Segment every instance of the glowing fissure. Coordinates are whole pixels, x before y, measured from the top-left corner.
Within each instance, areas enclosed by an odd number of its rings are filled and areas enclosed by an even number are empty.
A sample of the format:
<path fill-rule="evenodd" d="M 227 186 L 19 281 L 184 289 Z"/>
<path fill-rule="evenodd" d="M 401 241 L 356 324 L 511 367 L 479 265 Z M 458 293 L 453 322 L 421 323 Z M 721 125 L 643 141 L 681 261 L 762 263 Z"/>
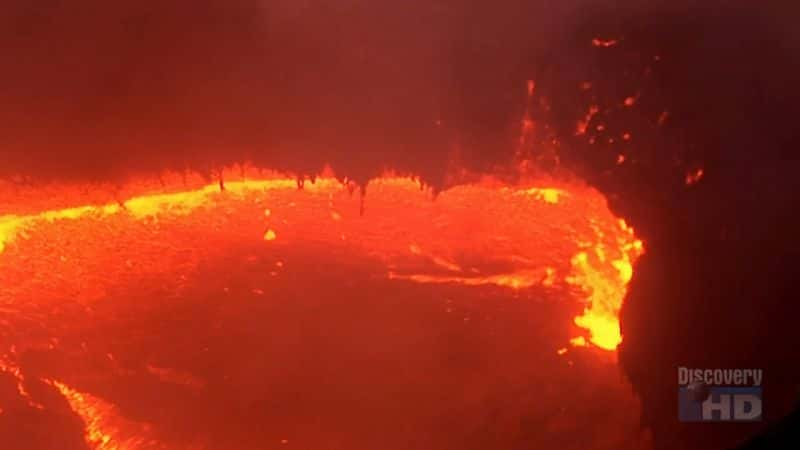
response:
<path fill-rule="evenodd" d="M 545 270 L 538 271 L 534 270 L 528 271 L 518 271 L 513 273 L 476 277 L 416 274 L 408 275 L 400 275 L 389 271 L 389 277 L 393 279 L 402 279 L 409 280 L 421 283 L 455 283 L 470 286 L 492 285 L 517 289 L 528 288 L 537 285 L 544 285 L 548 277 L 549 273 Z"/>
<path fill-rule="evenodd" d="M 635 260 L 642 252 L 642 242 L 636 239 L 632 229 L 611 214 L 602 195 L 582 184 L 548 181 L 556 186 L 539 187 L 526 183 L 511 187 L 499 187 L 497 182 L 484 182 L 450 188 L 433 200 L 417 179 L 387 175 L 369 182 L 367 214 L 362 218 L 349 186 L 327 173 L 300 189 L 294 177 L 273 175 L 261 180 L 241 168 L 226 179 L 223 192 L 218 182 L 178 192 L 138 195 L 121 202 L 46 210 L 37 213 L 0 215 L 0 282 L 6 293 L 0 302 L 13 310 L 15 299 L 34 298 L 42 287 L 36 267 L 17 269 L 9 259 L 29 258 L 33 241 L 48 241 L 48 253 L 34 257 L 51 258 L 56 251 L 66 271 L 58 283 L 75 283 L 74 291 L 87 301 L 104 296 L 104 286 L 112 282 L 90 269 L 91 258 L 105 258 L 102 248 L 92 249 L 95 244 L 141 232 L 143 224 L 152 233 L 145 245 L 159 248 L 137 248 L 141 252 L 178 252 L 171 241 L 157 242 L 163 222 L 195 224 L 198 231 L 221 216 L 241 217 L 245 224 L 242 231 L 252 236 L 253 245 L 283 245 L 305 242 L 319 242 L 349 246 L 384 261 L 388 278 L 423 283 L 449 283 L 471 286 L 491 285 L 519 290 L 531 287 L 575 286 L 585 295 L 585 309 L 573 322 L 588 333 L 582 340 L 611 351 L 621 342 L 618 316 Z M 416 257 L 432 264 L 431 270 L 420 273 L 404 267 L 405 262 Z M 135 245 L 125 260 L 132 272 L 137 256 Z M 160 257 L 168 261 L 149 270 L 170 271 L 169 258 Z M 173 264 L 193 264 L 191 259 L 175 257 Z M 67 233 L 78 233 L 74 239 L 63 239 Z M 209 232 L 223 225 L 208 225 Z M 130 234 L 118 231 L 130 227 Z M 80 226 L 64 226 L 71 221 Z M 79 248 L 69 248 L 80 240 Z M 101 272 L 102 262 L 94 262 Z M 122 253 L 117 247 L 110 253 Z"/>

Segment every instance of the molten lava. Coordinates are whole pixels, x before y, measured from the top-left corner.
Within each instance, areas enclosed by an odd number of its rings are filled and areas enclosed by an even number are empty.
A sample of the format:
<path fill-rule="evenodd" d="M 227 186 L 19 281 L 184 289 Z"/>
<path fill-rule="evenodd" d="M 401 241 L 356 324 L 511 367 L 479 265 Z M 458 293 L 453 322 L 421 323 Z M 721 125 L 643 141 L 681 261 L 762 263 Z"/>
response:
<path fill-rule="evenodd" d="M 642 253 L 642 244 L 623 220 L 612 217 L 601 194 L 576 182 L 544 187 L 525 185 L 511 187 L 487 180 L 476 184 L 454 187 L 440 194 L 436 202 L 416 179 L 385 175 L 369 183 L 368 213 L 362 218 L 348 186 L 328 174 L 298 190 L 296 179 L 249 169 L 229 170 L 223 191 L 217 183 L 190 189 L 170 185 L 172 192 L 140 194 L 114 203 L 49 209 L 36 213 L 0 216 L 0 251 L 6 250 L 0 262 L 5 299 L 37 296 L 37 289 L 56 288 L 42 284 L 42 274 L 51 273 L 60 289 L 68 286 L 83 298 L 111 283 L 101 269 L 109 255 L 126 254 L 126 261 L 141 261 L 140 270 L 159 265 L 159 261 L 147 260 L 153 250 L 159 248 L 161 264 L 182 250 L 165 229 L 177 226 L 191 227 L 196 242 L 210 242 L 205 234 L 219 234 L 221 216 L 228 218 L 225 233 L 252 233 L 254 245 L 260 240 L 290 244 L 301 240 L 351 245 L 384 261 L 388 277 L 415 281 L 503 286 L 518 289 L 538 284 L 552 284 L 557 273 L 569 285 L 578 287 L 587 294 L 585 311 L 574 322 L 589 332 L 589 340 L 602 349 L 613 350 L 620 342 L 618 314 L 636 257 Z M 424 274 L 401 273 L 405 258 L 428 258 L 438 270 Z M 80 189 L 64 188 L 59 198 L 80 201 Z M 15 259 L 33 262 L 25 269 L 14 266 Z M 147 190 L 147 186 L 130 185 L 128 190 Z"/>
<path fill-rule="evenodd" d="M 373 180 L 366 186 L 366 199 L 358 199 L 351 186 L 326 173 L 298 189 L 296 178 L 247 168 L 228 169 L 223 186 L 192 176 L 165 174 L 159 182 L 133 183 L 111 194 L 99 187 L 59 186 L 57 196 L 36 197 L 34 192 L 15 192 L 26 201 L 0 218 L 0 304 L 7 314 L 30 320 L 59 306 L 60 298 L 69 297 L 89 309 L 116 287 L 155 274 L 173 273 L 179 285 L 205 261 L 216 258 L 233 242 L 250 242 L 252 246 L 273 246 L 276 256 L 291 246 L 306 245 L 333 254 L 361 254 L 382 269 L 386 279 L 399 283 L 460 285 L 467 288 L 507 290 L 517 296 L 533 286 L 562 293 L 564 299 L 575 299 L 574 337 L 571 345 L 614 350 L 621 341 L 618 316 L 635 261 L 644 249 L 631 228 L 610 213 L 603 195 L 581 183 L 550 180 L 533 180 L 510 186 L 488 178 L 480 182 L 452 187 L 435 196 L 414 178 L 387 175 Z M 86 441 L 94 448 L 142 448 L 143 442 L 119 437 L 119 430 L 104 424 L 104 414 L 114 414 L 112 407 L 55 379 L 41 381 L 57 389 L 86 424 Z M 26 395 L 22 374 L 7 353 L 0 368 L 19 380 L 20 394 Z M 151 373 L 171 382 L 182 378 L 162 369 L 148 367 Z M 12 320 L 0 323 L 3 336 L 13 335 Z M 283 261 L 277 261 L 269 276 L 277 276 L 285 269 Z M 129 435 L 141 436 L 141 429 Z M 12 197 L 4 205 L 14 205 Z"/>

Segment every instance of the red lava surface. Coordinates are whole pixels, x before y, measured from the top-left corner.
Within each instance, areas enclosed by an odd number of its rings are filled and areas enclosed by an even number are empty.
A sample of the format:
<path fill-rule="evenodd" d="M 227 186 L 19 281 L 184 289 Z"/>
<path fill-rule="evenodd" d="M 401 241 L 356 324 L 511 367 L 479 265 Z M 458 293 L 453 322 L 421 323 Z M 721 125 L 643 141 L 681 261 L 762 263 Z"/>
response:
<path fill-rule="evenodd" d="M 530 180 L 511 186 L 491 179 L 450 188 L 435 197 L 414 178 L 386 175 L 370 182 L 363 198 L 353 184 L 324 175 L 298 189 L 296 178 L 261 171 L 237 169 L 226 175 L 224 189 L 192 175 L 174 174 L 112 190 L 99 186 L 49 186 L 17 190 L 0 202 L 7 214 L 0 217 L 0 433 L 12 449 L 261 449 L 276 448 L 361 449 L 480 449 L 489 448 L 640 449 L 648 446 L 638 427 L 638 406 L 616 367 L 614 350 L 620 341 L 618 315 L 635 260 L 644 250 L 631 228 L 610 213 L 602 195 L 576 181 Z"/>

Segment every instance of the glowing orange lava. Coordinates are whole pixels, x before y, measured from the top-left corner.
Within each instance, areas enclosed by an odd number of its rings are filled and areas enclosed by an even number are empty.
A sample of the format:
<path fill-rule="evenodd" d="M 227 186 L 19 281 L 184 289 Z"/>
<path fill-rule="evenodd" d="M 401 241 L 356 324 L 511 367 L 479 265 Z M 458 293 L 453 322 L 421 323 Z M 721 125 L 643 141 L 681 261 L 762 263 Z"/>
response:
<path fill-rule="evenodd" d="M 108 276 L 109 256 L 124 257 L 125 266 L 120 278 L 131 279 L 148 271 L 165 271 L 191 267 L 202 257 L 214 257 L 195 247 L 201 243 L 214 247 L 213 236 L 222 232 L 251 234 L 253 245 L 294 245 L 312 241 L 350 246 L 384 262 L 388 278 L 423 283 L 456 283 L 468 286 L 492 285 L 519 290 L 536 285 L 554 288 L 574 286 L 586 297 L 584 312 L 574 322 L 588 332 L 583 341 L 611 351 L 621 342 L 618 315 L 635 259 L 642 253 L 642 243 L 636 239 L 632 229 L 609 212 L 604 197 L 584 184 L 549 181 L 546 188 L 523 182 L 520 186 L 504 186 L 492 180 L 450 188 L 435 199 L 415 179 L 388 175 L 371 181 L 367 188 L 367 213 L 360 215 L 360 203 L 349 188 L 328 174 L 298 190 L 295 178 L 249 169 L 231 168 L 222 192 L 218 183 L 196 186 L 175 184 L 169 193 L 162 185 L 159 192 L 147 193 L 154 185 L 130 185 L 127 191 L 140 193 L 125 200 L 103 204 L 48 209 L 37 213 L 0 216 L 0 282 L 6 307 L 23 298 L 36 298 L 44 290 L 70 293 L 88 302 L 101 297 L 113 280 Z M 409 272 L 403 264 L 410 259 L 428 260 L 433 267 L 424 273 Z M 78 202 L 84 187 L 63 187 L 59 198 Z M 180 223 L 187 238 L 169 231 Z M 13 262 L 17 260 L 31 261 L 25 268 Z M 43 282 L 44 273 L 58 276 Z M 161 178 L 175 180 L 181 177 L 167 174 Z M 159 258 L 147 257 L 157 251 Z"/>
<path fill-rule="evenodd" d="M 150 425 L 137 423 L 124 419 L 118 412 L 114 406 L 89 394 L 80 392 L 59 381 L 45 380 L 46 383 L 54 387 L 64 396 L 74 413 L 78 415 L 84 423 L 85 429 L 85 439 L 90 448 L 97 450 L 164 450 L 165 446 L 153 439 L 147 437 Z"/>
<path fill-rule="evenodd" d="M 456 284 L 471 289 L 507 289 L 518 294 L 532 288 L 563 291 L 563 297 L 583 301 L 582 311 L 574 320 L 576 334 L 570 344 L 614 350 L 621 341 L 618 316 L 636 258 L 644 251 L 628 224 L 611 214 L 603 195 L 581 183 L 536 179 L 510 186 L 491 179 L 449 188 L 435 197 L 415 178 L 386 175 L 368 183 L 365 203 L 353 189 L 327 172 L 299 189 L 296 178 L 241 166 L 226 170 L 224 187 L 193 175 L 163 174 L 157 182 L 142 180 L 112 194 L 98 186 L 48 186 L 39 197 L 35 191 L 11 190 L 12 198 L 0 198 L 0 204 L 18 213 L 0 216 L 0 307 L 9 316 L 35 320 L 67 296 L 89 307 L 116 286 L 136 286 L 137 280 L 152 274 L 173 274 L 179 285 L 204 261 L 218 257 L 231 245 L 271 246 L 275 253 L 303 246 L 364 255 L 384 270 L 387 279 L 408 283 Z M 94 449 L 160 448 L 158 442 L 140 438 L 148 433 L 144 425 L 119 418 L 112 405 L 54 380 L 41 380 L 58 390 L 85 424 L 86 442 Z M 202 384 L 187 375 L 150 365 L 148 371 L 163 380 L 202 389 Z M 20 395 L 32 402 L 25 388 L 25 379 L 11 357 L 0 358 L 0 370 L 16 378 Z M 269 275 L 277 276 L 285 266 L 280 260 Z M 0 331 L 5 333 L 13 321 L 2 321 Z M 254 288 L 253 293 L 262 296 L 265 290 Z M 15 208 L 14 198 L 24 199 Z"/>

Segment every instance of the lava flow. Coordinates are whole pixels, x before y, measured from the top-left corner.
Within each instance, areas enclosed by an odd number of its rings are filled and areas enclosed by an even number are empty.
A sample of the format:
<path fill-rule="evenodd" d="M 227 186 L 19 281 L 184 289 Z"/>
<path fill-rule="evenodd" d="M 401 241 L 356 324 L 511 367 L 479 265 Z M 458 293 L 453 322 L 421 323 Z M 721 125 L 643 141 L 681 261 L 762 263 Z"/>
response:
<path fill-rule="evenodd" d="M 200 177 L 167 173 L 155 182 L 143 180 L 112 192 L 99 187 L 61 186 L 52 189 L 58 195 L 42 196 L 18 187 L 13 198 L 26 199 L 15 207 L 20 212 L 0 217 L 0 306 L 8 319 L 0 322 L 0 335 L 8 346 L 19 344 L 19 324 L 43 322 L 50 311 L 61 310 L 64 298 L 89 310 L 101 304 L 118 286 L 137 286 L 137 280 L 170 273 L 179 289 L 206 261 L 222 257 L 228 247 L 245 245 L 273 248 L 276 258 L 268 277 L 278 277 L 286 268 L 280 251 L 303 246 L 328 254 L 364 256 L 389 283 L 456 285 L 469 289 L 507 290 L 508 297 L 524 299 L 531 288 L 549 290 L 562 299 L 576 299 L 574 324 L 564 323 L 562 327 L 573 332 L 572 345 L 614 350 L 621 341 L 618 316 L 635 260 L 643 251 L 641 243 L 624 221 L 612 215 L 602 194 L 576 181 L 533 180 L 512 186 L 490 179 L 449 188 L 435 196 L 415 178 L 388 175 L 371 180 L 363 194 L 327 173 L 299 186 L 296 178 L 239 166 L 226 171 L 223 182 L 209 184 Z M 114 439 L 114 430 L 103 429 L 103 413 L 114 409 L 70 386 L 70 381 L 56 377 L 40 380 L 59 391 L 86 425 L 86 441 L 94 448 L 142 448 L 141 441 Z M 53 347 L 55 329 L 47 328 L 38 339 Z M 255 297 L 267 295 L 264 286 L 250 289 Z M 23 374 L 14 370 L 24 393 Z M 14 203 L 6 199 L 5 206 L 13 211 Z M 4 355 L 11 368 L 14 356 Z"/>
<path fill-rule="evenodd" d="M 34 295 L 41 287 L 40 264 L 49 266 L 48 274 L 63 270 L 58 283 L 72 284 L 73 289 L 93 279 L 96 290 L 111 281 L 69 262 L 82 261 L 82 265 L 102 267 L 102 255 L 97 245 L 124 245 L 122 241 L 143 243 L 135 234 L 148 226 L 157 232 L 159 222 L 182 221 L 202 228 L 205 222 L 211 232 L 218 232 L 219 225 L 212 227 L 213 215 L 238 215 L 245 226 L 239 230 L 268 241 L 295 242 L 301 240 L 334 243 L 348 242 L 385 261 L 388 277 L 423 282 L 461 283 L 467 285 L 495 285 L 518 289 L 538 284 L 554 286 L 556 277 L 583 290 L 587 294 L 585 311 L 574 322 L 589 332 L 589 341 L 600 348 L 613 351 L 621 341 L 617 317 L 635 259 L 642 253 L 642 242 L 635 238 L 633 230 L 610 213 L 601 194 L 579 183 L 561 183 L 543 188 L 527 186 L 508 187 L 492 181 L 452 188 L 440 194 L 437 201 L 413 178 L 385 176 L 369 183 L 369 211 L 366 217 L 359 214 L 352 198 L 352 186 L 327 174 L 298 191 L 296 179 L 283 176 L 249 179 L 242 176 L 246 170 L 229 170 L 224 190 L 216 183 L 184 191 L 141 194 L 120 202 L 53 209 L 35 213 L 0 216 L 0 252 L 4 251 L 2 278 L 6 293 Z M 411 257 L 427 258 L 440 270 L 430 274 L 403 274 L 392 268 Z M 140 254 L 130 247 L 129 259 L 142 259 L 153 244 L 170 248 L 171 241 L 150 235 Z M 33 261 L 27 270 L 11 267 L 15 258 Z M 79 189 L 65 189 L 60 197 L 80 200 Z M 253 214 L 252 208 L 262 206 L 264 214 Z M 252 174 L 263 176 L 263 172 L 247 169 Z"/>

